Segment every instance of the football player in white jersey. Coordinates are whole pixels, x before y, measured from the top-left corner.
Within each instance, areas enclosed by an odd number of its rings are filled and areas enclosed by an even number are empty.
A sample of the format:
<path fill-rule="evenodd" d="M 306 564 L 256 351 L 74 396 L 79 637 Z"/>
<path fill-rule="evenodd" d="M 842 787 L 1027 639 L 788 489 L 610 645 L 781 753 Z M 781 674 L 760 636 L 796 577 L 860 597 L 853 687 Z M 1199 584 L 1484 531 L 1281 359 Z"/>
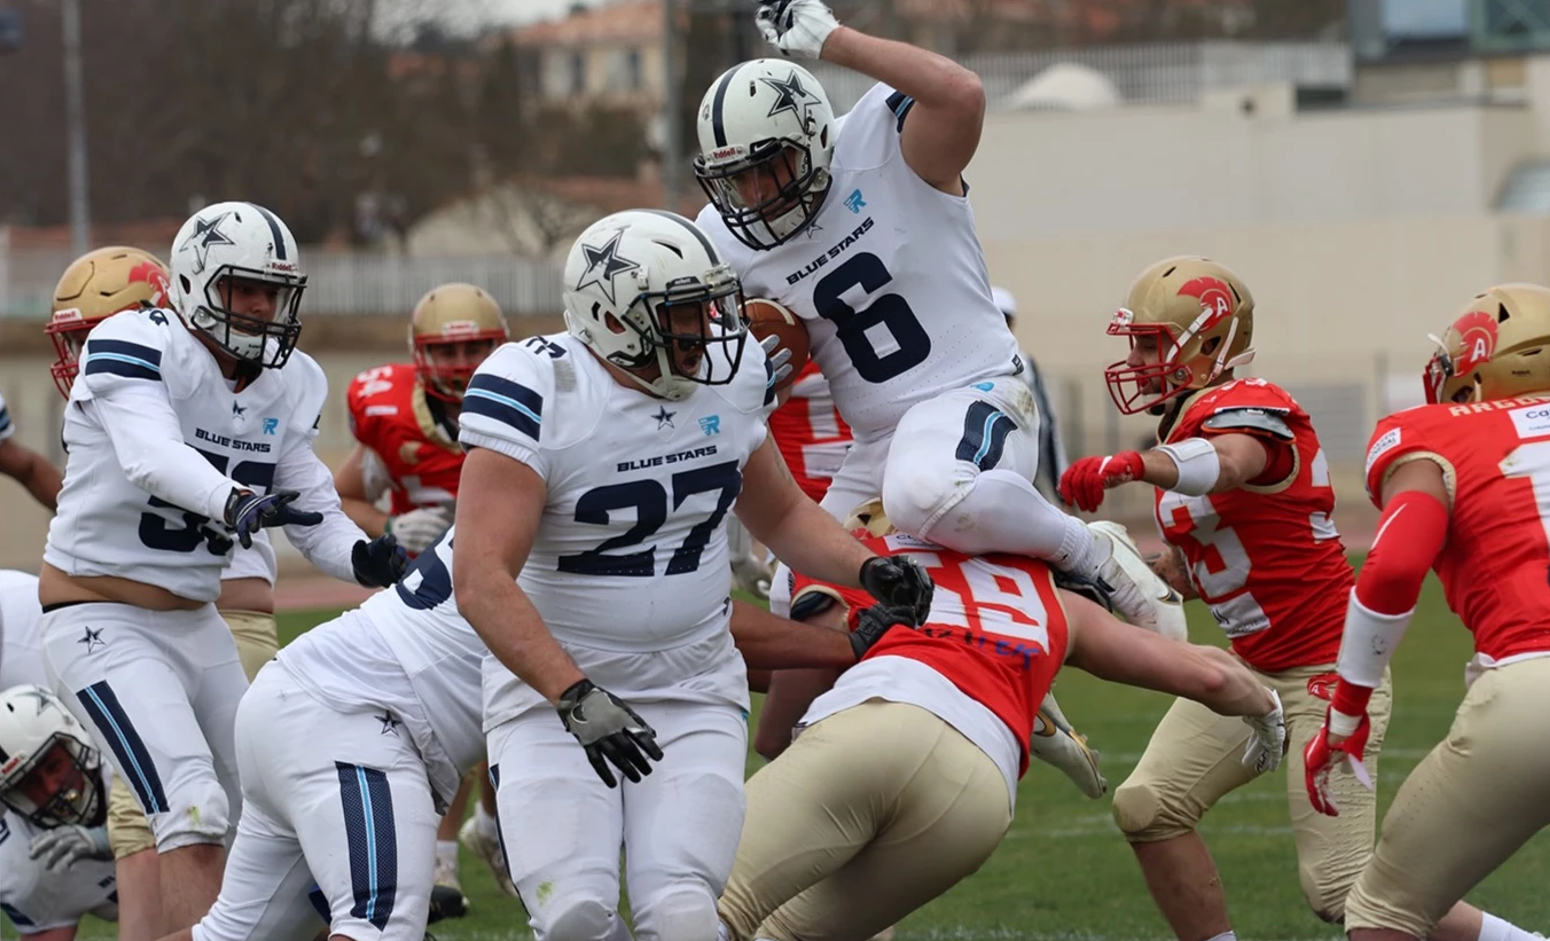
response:
<path fill-rule="evenodd" d="M 28 941 L 72 941 L 81 917 L 87 913 L 115 921 L 118 907 L 113 863 L 105 826 L 109 771 L 85 731 L 54 695 L 40 685 L 22 684 L 0 690 L 0 850 L 0 908 Z"/>
<path fill-rule="evenodd" d="M 51 525 L 40 576 L 41 632 L 52 686 L 129 784 L 156 833 L 164 924 L 170 929 L 191 925 L 212 903 L 219 885 L 223 841 L 238 805 L 231 724 L 246 681 L 231 634 L 213 606 L 234 543 L 249 547 L 260 528 L 285 525 L 289 539 L 323 571 L 370 586 L 391 585 L 407 562 L 390 537 L 370 542 L 341 511 L 329 471 L 312 450 L 327 383 L 315 361 L 295 351 L 304 278 L 291 232 L 270 211 L 250 203 L 228 202 L 206 207 L 188 220 L 175 238 L 171 259 L 173 308 L 127 311 L 106 319 L 90 333 L 66 411 L 63 436 L 68 456 L 58 512 Z"/>
<path fill-rule="evenodd" d="M 37 624 L 40 614 L 36 576 L 21 571 L 0 570 L 0 690 L 23 684 L 47 685 L 48 682 Z"/>
<path fill-rule="evenodd" d="M 765 38 L 785 59 L 754 60 L 728 70 L 707 90 L 698 114 L 699 151 L 693 170 L 711 201 L 697 219 L 741 277 L 747 296 L 777 299 L 805 321 L 816 359 L 856 440 L 822 504 L 838 517 L 875 494 L 880 480 L 889 517 L 903 530 L 968 554 L 1007 551 L 1047 560 L 1063 572 L 1107 582 L 1119 610 L 1134 623 L 1156 626 L 1151 602 L 1114 561 L 1115 544 L 1050 504 L 1035 488 L 1040 418 L 1013 335 L 995 304 L 962 173 L 979 144 L 985 93 L 976 74 L 940 55 L 840 26 L 822 0 L 781 0 L 762 5 L 757 18 Z M 847 115 L 837 119 L 818 80 L 790 58 L 822 59 L 878 80 Z M 778 575 L 771 594 L 776 611 L 789 606 L 789 580 Z"/>
<path fill-rule="evenodd" d="M 742 817 L 748 693 L 745 665 L 730 635 L 725 514 L 733 509 L 752 534 L 798 570 L 875 588 L 878 600 L 915 611 L 929 600 L 930 584 L 918 566 L 877 558 L 800 491 L 766 433 L 764 417 L 775 402 L 775 368 L 755 345 L 746 351 L 738 278 L 699 227 L 671 213 L 639 209 L 612 215 L 587 228 L 572 248 L 565 271 L 567 332 L 505 346 L 479 367 L 465 396 L 460 439 L 468 450 L 458 499 L 453 576 L 457 605 L 493 652 L 485 662 L 485 724 L 508 863 L 539 940 L 594 941 L 628 936 L 618 912 L 622 844 L 637 938 L 712 941 L 717 931 L 715 903 L 733 859 Z"/>
<path fill-rule="evenodd" d="M 140 249 L 111 245 L 91 251 L 73 261 L 62 274 L 55 289 L 50 320 L 45 330 L 57 351 L 51 374 L 64 399 L 69 400 L 86 340 L 96 326 L 119 311 L 168 307 L 170 303 L 170 271 L 158 258 Z M 151 827 L 124 779 L 115 777 L 108 798 L 108 831 L 116 862 L 116 878 L 123 900 L 119 913 L 119 941 L 151 941 L 165 933 L 161 915 L 158 856 Z M 222 577 L 216 608 L 232 632 L 245 675 L 250 680 L 278 649 L 274 594 L 277 567 L 274 551 L 266 532 L 255 533 L 251 548 L 236 547 Z M 35 624 L 38 614 L 37 579 L 30 575 L 31 645 L 37 648 Z M 36 674 L 19 681 L 47 684 L 40 648 L 22 655 L 36 655 Z M 0 572 L 0 613 L 10 604 L 5 574 Z M 8 673 L 0 660 L 0 678 Z M 12 684 L 0 680 L 0 690 Z"/>

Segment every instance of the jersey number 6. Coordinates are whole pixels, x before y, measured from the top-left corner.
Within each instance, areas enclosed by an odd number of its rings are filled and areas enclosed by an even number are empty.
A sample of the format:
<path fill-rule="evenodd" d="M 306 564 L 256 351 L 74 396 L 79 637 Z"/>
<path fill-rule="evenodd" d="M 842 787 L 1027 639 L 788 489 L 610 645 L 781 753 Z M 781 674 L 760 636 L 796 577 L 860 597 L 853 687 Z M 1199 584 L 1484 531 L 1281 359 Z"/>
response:
<path fill-rule="evenodd" d="M 854 310 L 841 296 L 858 287 L 869 295 L 894 280 L 882 260 L 870 252 L 854 255 L 816 283 L 812 302 L 820 316 L 834 323 L 837 336 L 860 376 L 868 382 L 876 384 L 886 382 L 925 362 L 931 351 L 931 340 L 904 297 L 891 293 L 877 297 L 861 311 Z M 876 344 L 882 336 L 881 326 L 888 336 L 890 349 L 880 352 Z"/>

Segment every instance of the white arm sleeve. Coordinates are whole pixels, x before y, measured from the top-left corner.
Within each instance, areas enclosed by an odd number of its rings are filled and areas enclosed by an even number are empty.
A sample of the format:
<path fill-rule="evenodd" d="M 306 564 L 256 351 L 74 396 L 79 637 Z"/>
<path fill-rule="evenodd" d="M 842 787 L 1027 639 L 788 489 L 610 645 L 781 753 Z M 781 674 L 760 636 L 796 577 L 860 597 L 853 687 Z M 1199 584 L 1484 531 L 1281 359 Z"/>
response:
<path fill-rule="evenodd" d="M 122 383 L 107 391 L 99 391 L 89 400 L 71 402 L 72 406 L 84 408 L 102 427 L 111 440 L 118 462 L 130 482 L 144 491 L 167 502 L 218 521 L 224 519 L 225 505 L 232 489 L 246 489 L 219 472 L 197 451 L 185 443 L 180 423 L 164 388 L 158 383 Z"/>
<path fill-rule="evenodd" d="M 297 435 L 287 446 L 276 465 L 275 488 L 299 491 L 300 495 L 291 505 L 294 509 L 323 513 L 324 521 L 314 526 L 285 526 L 286 536 L 306 558 L 327 574 L 350 583 L 356 582 L 351 555 L 356 542 L 369 541 L 365 533 L 343 513 L 330 469 L 315 455 L 310 435 Z"/>

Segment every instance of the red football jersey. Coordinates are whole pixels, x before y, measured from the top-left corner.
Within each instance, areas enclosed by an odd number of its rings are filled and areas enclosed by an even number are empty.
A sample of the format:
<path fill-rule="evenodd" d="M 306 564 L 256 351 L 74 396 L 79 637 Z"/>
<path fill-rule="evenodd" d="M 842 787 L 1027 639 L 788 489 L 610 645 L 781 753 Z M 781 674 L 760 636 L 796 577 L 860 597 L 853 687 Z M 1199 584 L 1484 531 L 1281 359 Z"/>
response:
<path fill-rule="evenodd" d="M 452 430 L 438 423 L 411 363 L 383 365 L 360 373 L 352 381 L 346 394 L 352 435 L 381 459 L 391 482 L 391 514 L 397 515 L 419 507 L 442 505 L 452 502 L 456 496 L 464 454 Z"/>
<path fill-rule="evenodd" d="M 1225 493 L 1191 497 L 1157 489 L 1154 507 L 1163 538 L 1183 552 L 1192 584 L 1230 640 L 1235 653 L 1261 672 L 1274 673 L 1292 668 L 1332 663 L 1337 660 L 1353 573 L 1331 517 L 1335 502 L 1327 461 L 1307 413 L 1284 390 L 1262 379 L 1235 380 L 1193 396 L 1169 433 L 1167 442 L 1226 433 L 1249 433 L 1291 452 L 1291 472 L 1281 480 L 1246 485 Z M 1255 411 L 1281 419 L 1294 435 L 1290 443 L 1268 432 L 1242 427 L 1207 427 L 1213 417 L 1236 410 Z"/>
<path fill-rule="evenodd" d="M 998 554 L 974 557 L 919 541 L 902 533 L 882 538 L 868 538 L 863 541 L 877 555 L 909 555 L 925 567 L 936 585 L 928 622 L 918 630 L 897 629 L 889 632 L 865 657 L 902 656 L 927 665 L 953 683 L 960 692 L 985 706 L 1009 727 L 1021 746 L 1020 774 L 1026 771 L 1029 756 L 1027 746 L 1040 706 L 1064 660 L 1067 648 L 1067 622 L 1049 569 L 1044 562 L 1021 556 Z M 875 602 L 860 589 L 835 588 L 798 575 L 793 596 L 812 586 L 838 596 L 849 606 L 852 626 L 858 613 Z"/>
<path fill-rule="evenodd" d="M 790 399 L 770 415 L 767 425 L 777 447 L 800 487 L 813 501 L 821 501 L 852 443 L 852 433 L 835 408 L 829 385 L 814 362 L 809 362 L 792 385 Z"/>
<path fill-rule="evenodd" d="M 1443 468 L 1453 496 L 1447 541 L 1435 563 L 1449 605 L 1473 634 L 1476 651 L 1498 660 L 1527 652 L 1550 650 L 1550 446 L 1550 395 L 1460 405 L 1442 404 L 1417 407 L 1387 417 L 1379 423 L 1370 444 L 1366 464 L 1367 489 L 1377 503 L 1389 472 L 1408 460 L 1431 455 Z"/>

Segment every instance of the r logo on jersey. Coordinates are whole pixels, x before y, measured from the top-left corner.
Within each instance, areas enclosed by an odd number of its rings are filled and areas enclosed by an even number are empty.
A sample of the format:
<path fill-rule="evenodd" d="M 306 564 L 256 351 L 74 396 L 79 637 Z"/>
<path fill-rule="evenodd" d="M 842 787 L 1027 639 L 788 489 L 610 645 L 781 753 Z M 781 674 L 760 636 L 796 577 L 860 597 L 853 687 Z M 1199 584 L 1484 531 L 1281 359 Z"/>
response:
<path fill-rule="evenodd" d="M 720 435 L 719 420 L 719 415 L 711 415 L 699 419 L 699 424 L 705 436 Z"/>
<path fill-rule="evenodd" d="M 866 208 L 867 204 L 863 198 L 862 193 L 859 188 L 853 191 L 845 200 L 845 206 L 854 214 L 859 214 L 862 208 Z"/>
<path fill-rule="evenodd" d="M 274 417 L 267 417 L 263 419 L 262 431 L 264 435 L 276 436 L 279 423 L 279 419 Z"/>

